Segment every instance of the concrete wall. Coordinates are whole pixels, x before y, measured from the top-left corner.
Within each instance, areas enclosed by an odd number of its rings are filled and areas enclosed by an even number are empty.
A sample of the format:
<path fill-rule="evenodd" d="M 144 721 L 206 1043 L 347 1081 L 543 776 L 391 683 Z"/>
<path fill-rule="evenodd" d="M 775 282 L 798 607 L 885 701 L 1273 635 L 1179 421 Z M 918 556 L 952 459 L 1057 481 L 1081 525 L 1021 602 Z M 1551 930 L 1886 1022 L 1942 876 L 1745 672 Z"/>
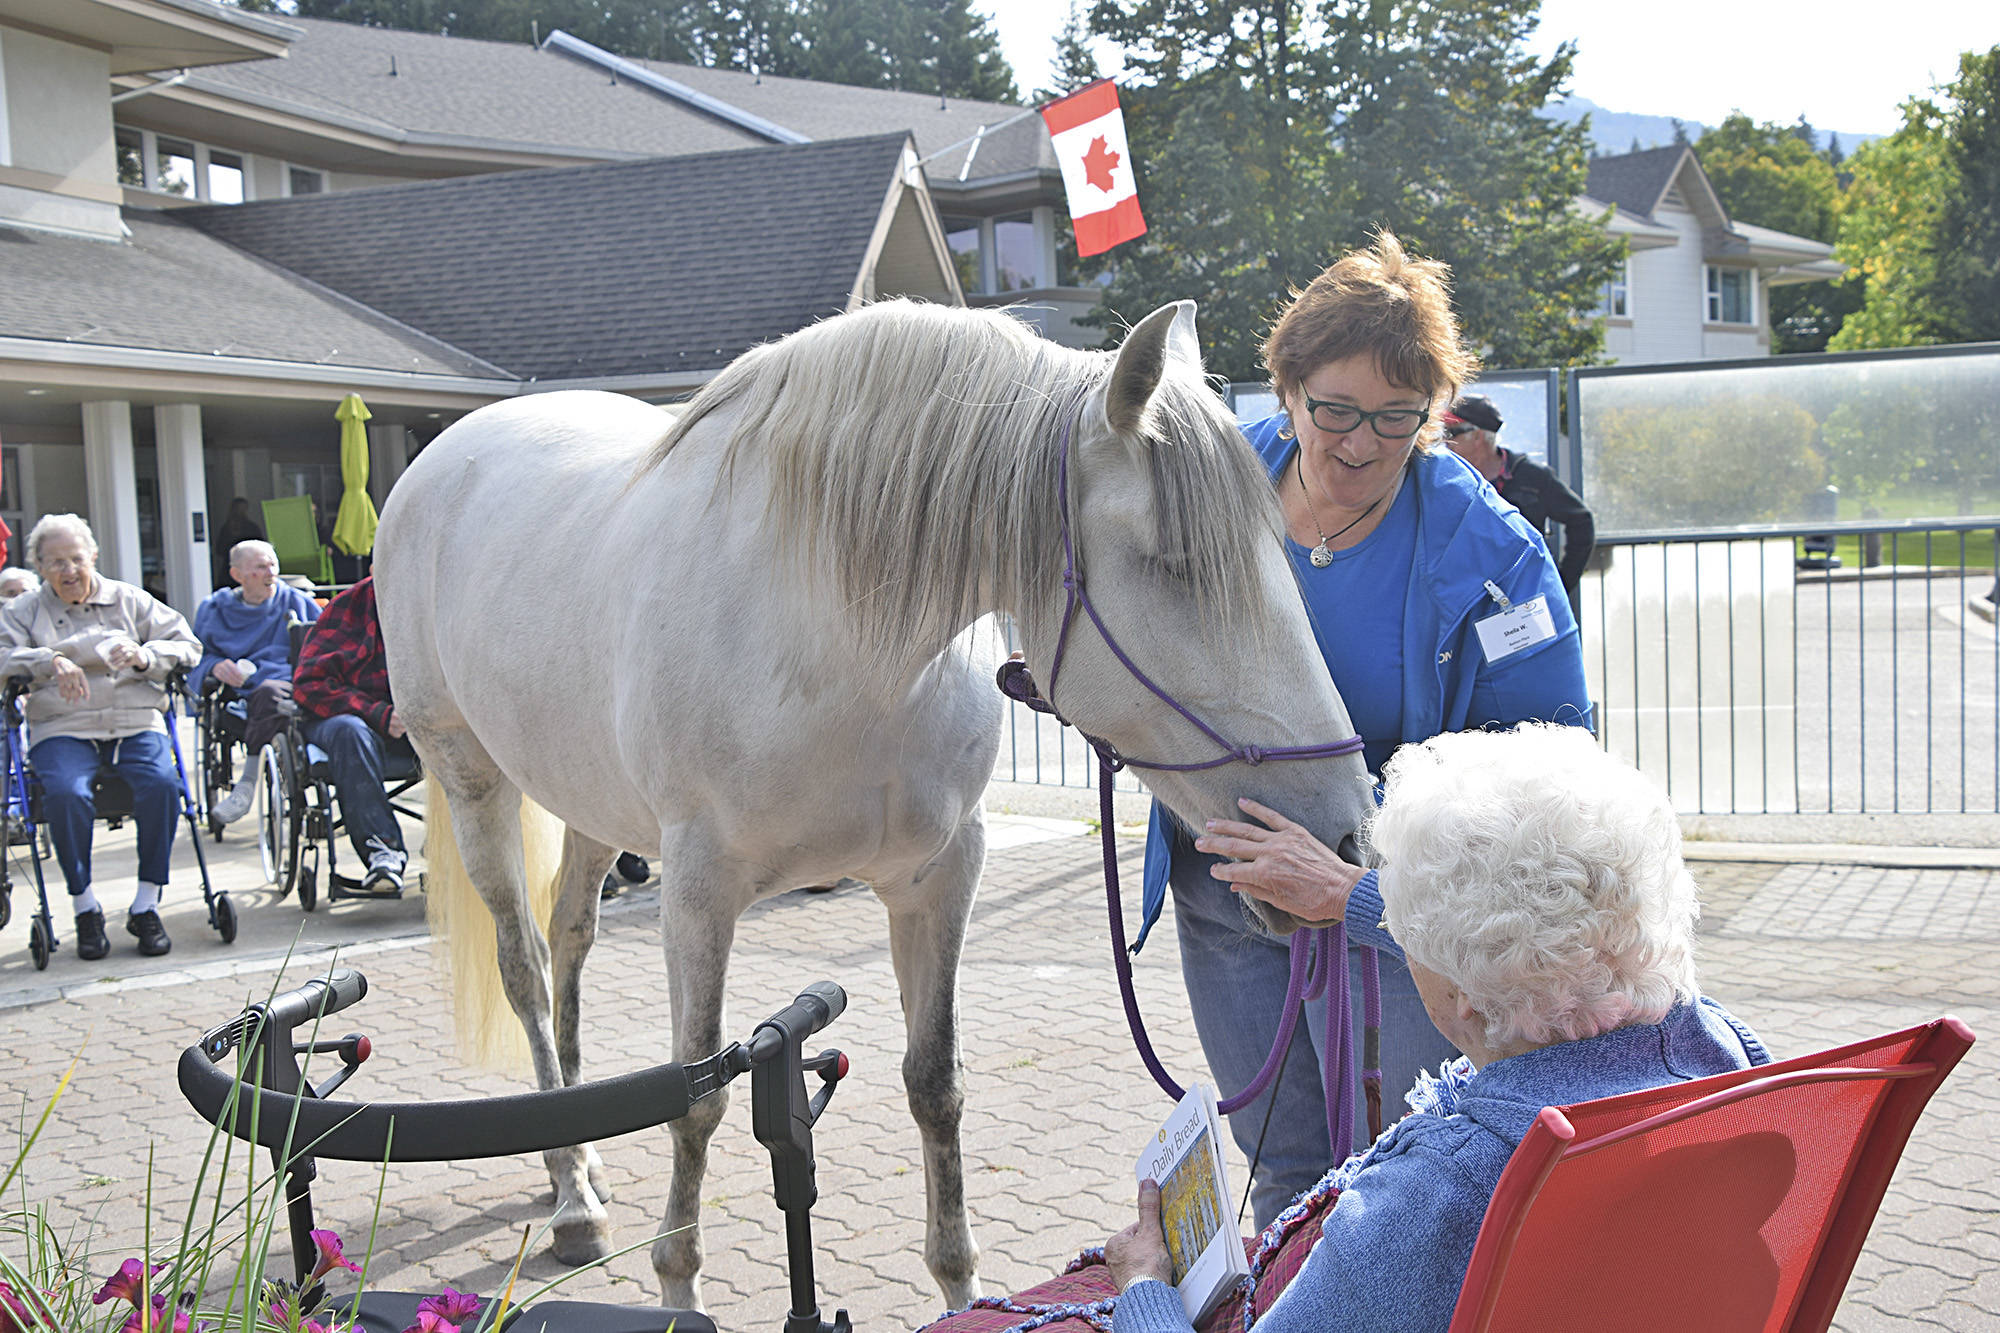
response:
<path fill-rule="evenodd" d="M 117 181 L 108 90 L 110 77 L 107 54 L 9 27 L 0 36 L 0 59 L 5 61 L 4 80 L 12 166 L 112 186 Z"/>
<path fill-rule="evenodd" d="M 1630 292 L 1632 328 L 1629 352 L 1620 358 L 1623 364 L 1646 364 L 1700 359 L 1703 355 L 1701 335 L 1703 286 L 1702 230 L 1699 220 L 1690 211 L 1663 206 L 1654 215 L 1655 221 L 1676 231 L 1681 239 L 1675 246 L 1636 252 L 1631 257 L 1632 278 Z"/>

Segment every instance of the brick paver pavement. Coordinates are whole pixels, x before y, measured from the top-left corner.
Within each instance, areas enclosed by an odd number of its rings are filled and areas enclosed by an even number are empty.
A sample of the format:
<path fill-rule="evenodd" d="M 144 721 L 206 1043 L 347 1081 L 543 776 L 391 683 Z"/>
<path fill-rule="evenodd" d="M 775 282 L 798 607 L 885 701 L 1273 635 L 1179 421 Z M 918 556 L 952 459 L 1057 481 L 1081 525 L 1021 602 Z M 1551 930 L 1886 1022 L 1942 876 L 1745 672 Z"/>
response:
<path fill-rule="evenodd" d="M 1984 1036 L 1917 1128 L 1835 1327 L 2000 1329 L 2000 1008 L 2000 877 L 1996 873 L 1813 865 L 1700 864 L 1706 988 L 1760 1029 L 1780 1057 L 1954 1011 Z M 370 979 L 371 996 L 338 1025 L 370 1032 L 378 1052 L 348 1090 L 356 1096 L 429 1098 L 515 1091 L 524 1079 L 458 1067 L 418 904 L 347 904 L 306 917 L 249 889 L 255 856 L 237 839 L 221 848 L 217 878 L 236 885 L 246 934 L 229 950 L 203 930 L 177 880 L 174 955 L 140 961 L 114 928 L 114 958 L 89 968 L 67 954 L 41 975 L 26 964 L 23 897 L 0 942 L 0 1057 L 31 1121 L 74 1051 L 85 1052 L 79 1075 L 31 1160 L 24 1195 L 46 1204 L 57 1228 L 87 1235 L 105 1272 L 139 1243 L 150 1152 L 155 1236 L 175 1233 L 208 1139 L 173 1085 L 178 1050 L 273 983 L 278 959 L 304 921 L 303 949 L 341 942 Z M 1130 1159 L 1166 1106 L 1143 1073 L 1123 1029 L 1105 942 L 1096 843 L 1052 823 L 1001 819 L 962 968 L 968 1189 L 987 1291 L 1025 1287 L 1125 1222 L 1131 1207 Z M 729 988 L 730 1030 L 741 1035 L 806 982 L 828 976 L 849 990 L 849 1012 L 827 1035 L 854 1063 L 820 1129 L 819 1277 L 825 1306 L 846 1305 L 864 1329 L 914 1327 L 941 1305 L 921 1262 L 923 1177 L 900 1086 L 901 1026 L 881 907 L 864 891 L 767 901 L 743 918 Z M 544 1222 L 551 1195 L 538 1159 L 397 1168 L 384 1188 L 370 1282 L 403 1288 L 452 1284 L 492 1293 L 503 1280 L 525 1226 Z M 724 1328 L 776 1327 L 784 1315 L 783 1241 L 764 1156 L 750 1135 L 746 1085 L 724 1119 L 706 1188 L 707 1304 Z M 669 1041 L 652 889 L 610 904 L 586 974 L 586 1070 L 596 1077 L 665 1060 Z M 644 1243 L 658 1224 L 671 1151 L 663 1130 L 600 1145 L 617 1191 L 611 1210 L 619 1244 L 641 1247 L 568 1289 L 638 1303 L 655 1295 Z M 1199 1072 L 1168 919 L 1139 964 L 1139 989 L 1165 1060 L 1185 1077 Z M 315 1193 L 323 1222 L 365 1248 L 378 1172 L 329 1162 Z M 562 1272 L 545 1253 L 531 1253 L 524 1272 L 539 1281 Z M 119 835 L 103 835 L 103 866 L 116 867 Z"/>

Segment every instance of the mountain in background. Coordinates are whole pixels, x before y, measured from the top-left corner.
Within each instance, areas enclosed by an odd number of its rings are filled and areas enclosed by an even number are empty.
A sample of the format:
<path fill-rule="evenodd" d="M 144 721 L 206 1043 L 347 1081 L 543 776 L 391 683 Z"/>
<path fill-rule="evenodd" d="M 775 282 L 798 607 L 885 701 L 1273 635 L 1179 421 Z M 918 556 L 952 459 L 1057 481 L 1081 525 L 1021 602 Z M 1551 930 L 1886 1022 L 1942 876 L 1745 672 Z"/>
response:
<path fill-rule="evenodd" d="M 1589 115 L 1591 136 L 1599 153 L 1606 155 L 1624 154 L 1636 148 L 1643 149 L 1671 144 L 1674 140 L 1674 118 L 1663 115 L 1649 115 L 1612 111 L 1582 97 L 1572 96 L 1542 109 L 1542 115 L 1572 125 Z M 1858 145 L 1883 136 L 1823 130 L 1817 130 L 1815 149 L 1825 149 L 1831 133 L 1837 133 L 1843 151 L 1850 152 Z M 1698 122 L 1683 119 L 1682 125 L 1688 138 L 1697 141 L 1708 127 Z"/>

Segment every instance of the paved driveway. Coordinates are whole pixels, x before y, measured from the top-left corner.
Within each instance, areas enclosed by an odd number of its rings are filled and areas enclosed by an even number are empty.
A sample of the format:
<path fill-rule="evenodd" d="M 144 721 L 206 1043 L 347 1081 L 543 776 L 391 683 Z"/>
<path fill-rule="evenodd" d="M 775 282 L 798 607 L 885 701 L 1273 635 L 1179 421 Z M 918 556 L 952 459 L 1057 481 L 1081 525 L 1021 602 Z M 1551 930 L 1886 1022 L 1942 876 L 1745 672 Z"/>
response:
<path fill-rule="evenodd" d="M 36 1113 L 73 1053 L 84 1052 L 81 1071 L 34 1156 L 24 1190 L 62 1227 L 89 1233 L 102 1273 L 139 1245 L 150 1153 L 154 1236 L 176 1233 L 208 1138 L 173 1086 L 174 1058 L 201 1030 L 272 987 L 285 948 L 303 949 L 284 979 L 304 977 L 335 943 L 370 977 L 371 995 L 340 1022 L 372 1034 L 377 1054 L 350 1088 L 358 1095 L 435 1098 L 512 1091 L 525 1080 L 457 1066 L 432 950 L 421 933 L 421 902 L 345 905 L 308 916 L 253 891 L 255 851 L 234 838 L 220 849 L 217 873 L 246 907 L 244 937 L 227 949 L 202 927 L 184 880 L 175 880 L 172 956 L 142 961 L 115 933 L 113 958 L 88 968 L 67 954 L 42 975 L 28 967 L 22 909 L 0 937 L 0 1055 L 22 1108 Z M 1991 872 L 1897 871 L 1803 863 L 1698 865 L 1707 894 L 1703 952 L 1708 989 L 1760 1029 L 1780 1056 L 1955 1011 L 1983 1036 L 1917 1130 L 1835 1327 L 2000 1329 L 2000 969 L 2000 878 Z M 1000 819 L 962 970 L 968 1191 L 988 1292 L 1035 1282 L 1127 1220 L 1135 1146 L 1165 1111 L 1124 1036 L 1105 941 L 1095 842 L 1070 823 Z M 743 918 L 729 989 L 730 1029 L 741 1034 L 810 980 L 830 976 L 850 991 L 850 1009 L 828 1034 L 854 1064 L 820 1130 L 819 1274 L 825 1307 L 848 1306 L 861 1328 L 910 1328 L 938 1312 L 939 1299 L 921 1264 L 923 1179 L 900 1085 L 901 1022 L 880 905 L 862 891 L 773 899 Z M 385 1286 L 498 1288 L 526 1227 L 544 1221 L 551 1196 L 538 1159 L 399 1168 L 384 1187 L 370 1280 Z M 785 1314 L 782 1225 L 770 1201 L 768 1163 L 750 1135 L 746 1089 L 724 1117 L 706 1190 L 709 1307 L 724 1328 L 776 1327 Z M 610 903 L 586 974 L 587 1070 L 605 1076 L 669 1058 L 654 889 Z M 618 1193 L 611 1207 L 618 1243 L 641 1247 L 569 1289 L 637 1303 L 654 1296 L 644 1245 L 659 1223 L 671 1148 L 662 1130 L 601 1145 Z M 1164 1059 L 1185 1077 L 1197 1074 L 1196 1047 L 1180 989 L 1169 919 L 1139 963 L 1139 989 Z M 323 1222 L 366 1249 L 378 1172 L 327 1162 L 315 1194 Z M 537 1282 L 562 1272 L 545 1253 L 530 1254 L 525 1273 Z M 106 835 L 105 883 L 115 883 L 117 847 L 130 834 Z"/>

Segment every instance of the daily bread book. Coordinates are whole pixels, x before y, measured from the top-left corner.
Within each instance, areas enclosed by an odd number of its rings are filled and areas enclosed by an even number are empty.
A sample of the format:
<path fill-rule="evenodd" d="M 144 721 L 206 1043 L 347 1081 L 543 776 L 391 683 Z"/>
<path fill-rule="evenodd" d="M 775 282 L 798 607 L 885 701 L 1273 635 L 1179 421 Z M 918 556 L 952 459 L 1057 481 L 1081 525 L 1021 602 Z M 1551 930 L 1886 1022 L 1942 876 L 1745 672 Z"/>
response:
<path fill-rule="evenodd" d="M 1137 1164 L 1137 1179 L 1157 1181 L 1161 1190 L 1161 1219 L 1176 1285 L 1190 1322 L 1198 1322 L 1249 1272 L 1243 1243 L 1232 1222 L 1216 1101 L 1212 1088 L 1198 1083 L 1191 1088 L 1147 1146 Z"/>

